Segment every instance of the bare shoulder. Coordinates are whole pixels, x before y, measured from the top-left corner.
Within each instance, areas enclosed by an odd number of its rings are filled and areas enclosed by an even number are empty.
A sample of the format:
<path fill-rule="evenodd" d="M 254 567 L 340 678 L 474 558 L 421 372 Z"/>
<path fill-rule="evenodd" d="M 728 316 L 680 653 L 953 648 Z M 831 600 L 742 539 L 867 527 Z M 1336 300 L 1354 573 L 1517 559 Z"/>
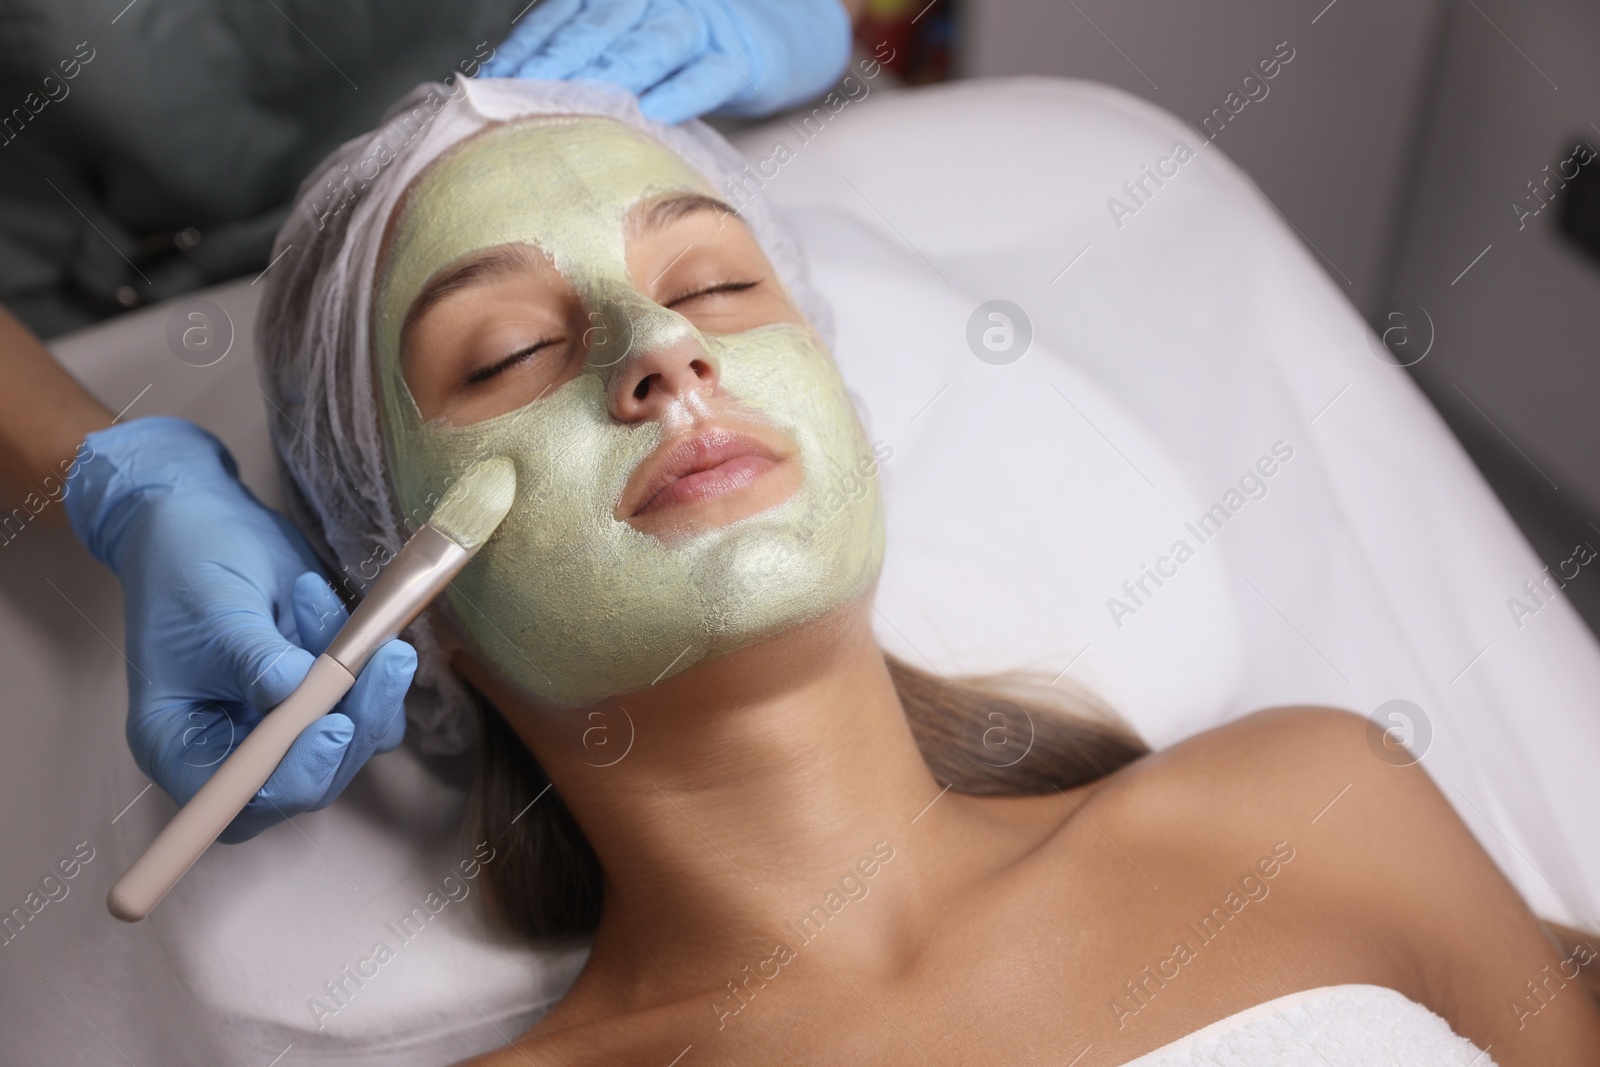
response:
<path fill-rule="evenodd" d="M 1243 770 L 1269 778 L 1280 773 L 1287 784 L 1299 780 L 1305 771 L 1318 767 L 1363 764 L 1373 755 L 1367 743 L 1367 720 L 1351 711 L 1330 707 L 1305 705 L 1274 707 L 1257 711 L 1188 738 L 1157 753 L 1151 763 L 1166 778 L 1181 786 L 1194 778 L 1216 780 L 1220 769 Z"/>
<path fill-rule="evenodd" d="M 1264 834 L 1304 836 L 1306 829 L 1335 823 L 1334 813 L 1353 797 L 1406 806 L 1404 795 L 1434 790 L 1425 773 L 1383 762 L 1370 746 L 1367 720 L 1349 711 L 1316 705 L 1264 709 L 1183 740 L 1136 763 L 1098 794 L 1095 802 L 1175 839 L 1189 839 L 1211 851 L 1232 839 L 1254 843 Z M 1362 841 L 1335 834 L 1331 848 Z"/>
<path fill-rule="evenodd" d="M 1419 799 L 1435 789 L 1422 771 L 1383 763 L 1368 744 L 1367 720 L 1347 710 L 1316 706 L 1292 706 L 1261 710 L 1188 738 L 1150 755 L 1113 776 L 1085 803 L 1092 818 L 1114 824 L 1172 867 L 1175 878 L 1238 866 L 1241 857 L 1278 846 L 1278 850 L 1304 856 L 1296 869 L 1323 868 L 1343 874 L 1363 870 L 1363 879 L 1377 876 L 1366 855 L 1377 844 L 1372 832 L 1390 826 L 1396 812 L 1419 813 Z M 1327 892 L 1346 891 L 1343 885 L 1327 884 Z"/>
<path fill-rule="evenodd" d="M 1358 936 L 1393 977 L 1388 983 L 1443 1016 L 1455 1030 L 1492 1052 L 1501 1067 L 1527 1063 L 1582 1063 L 1600 1041 L 1600 1011 L 1575 976 L 1583 960 L 1564 959 L 1516 890 L 1466 826 L 1445 794 L 1421 764 L 1398 758 L 1364 716 L 1332 707 L 1299 706 L 1265 709 L 1185 740 L 1141 761 L 1092 798 L 1119 827 L 1142 827 L 1175 866 L 1206 871 L 1221 856 L 1247 855 L 1273 845 L 1292 853 L 1301 911 L 1311 922 Z"/>

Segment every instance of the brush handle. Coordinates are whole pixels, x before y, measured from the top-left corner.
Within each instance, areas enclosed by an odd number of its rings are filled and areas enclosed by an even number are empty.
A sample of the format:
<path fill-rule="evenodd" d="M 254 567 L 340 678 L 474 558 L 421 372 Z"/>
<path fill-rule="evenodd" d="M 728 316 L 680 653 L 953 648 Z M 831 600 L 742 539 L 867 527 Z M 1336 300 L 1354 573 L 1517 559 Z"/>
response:
<path fill-rule="evenodd" d="M 152 843 L 110 890 L 106 903 L 113 916 L 129 923 L 144 918 L 198 859 L 264 785 L 302 731 L 333 708 L 355 682 L 351 672 L 326 653 L 318 658 L 301 684 L 257 724 L 188 803 L 183 806 Z"/>
<path fill-rule="evenodd" d="M 424 524 L 384 568 L 375 583 L 325 650 L 325 655 L 341 663 L 351 675 L 357 675 L 377 649 L 406 629 L 474 555 L 430 524 Z"/>

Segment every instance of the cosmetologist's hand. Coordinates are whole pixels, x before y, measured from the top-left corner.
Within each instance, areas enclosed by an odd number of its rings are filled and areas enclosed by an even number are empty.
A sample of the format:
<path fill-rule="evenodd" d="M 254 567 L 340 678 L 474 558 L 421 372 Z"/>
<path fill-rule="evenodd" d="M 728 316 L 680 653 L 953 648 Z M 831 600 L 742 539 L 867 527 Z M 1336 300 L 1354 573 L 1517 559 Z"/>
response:
<path fill-rule="evenodd" d="M 265 713 L 292 693 L 347 617 L 305 539 L 287 519 L 262 505 L 238 480 L 234 461 L 220 441 L 190 422 L 163 417 L 140 419 L 89 434 L 81 452 L 93 450 L 69 480 L 64 501 L 73 530 L 92 555 L 109 566 L 121 581 L 124 598 L 130 703 L 126 737 L 139 768 L 180 804 L 187 802 Z M 405 727 L 403 700 L 416 666 L 415 651 L 395 639 L 378 650 L 339 705 L 301 734 L 272 776 L 221 836 L 223 842 L 245 841 L 283 819 L 330 804 L 374 751 L 389 751 L 401 742 Z"/>
<path fill-rule="evenodd" d="M 755 116 L 773 113 L 822 93 L 842 74 L 848 61 L 851 42 L 850 16 L 839 0 L 540 0 L 513 27 L 483 70 L 485 76 L 548 79 L 592 79 L 615 83 L 637 94 L 645 116 L 670 125 L 714 111 L 732 115 Z"/>

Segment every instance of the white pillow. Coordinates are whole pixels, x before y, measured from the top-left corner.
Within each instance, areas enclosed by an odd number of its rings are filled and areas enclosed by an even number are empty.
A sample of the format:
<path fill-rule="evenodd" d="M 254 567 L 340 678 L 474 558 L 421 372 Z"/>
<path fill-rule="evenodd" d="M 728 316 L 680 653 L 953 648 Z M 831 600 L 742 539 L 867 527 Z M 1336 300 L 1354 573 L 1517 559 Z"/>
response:
<path fill-rule="evenodd" d="M 882 645 L 911 663 L 949 675 L 1026 668 L 1052 680 L 1068 676 L 1091 687 L 1159 743 L 1195 730 L 1227 702 L 1242 668 L 1236 614 L 1220 559 L 1172 519 L 1204 510 L 1161 445 L 1127 409 L 1037 338 L 1017 361 L 999 365 L 981 360 L 968 344 L 968 319 L 985 295 L 950 289 L 913 253 L 836 211 L 810 207 L 796 212 L 821 290 L 834 306 L 837 357 L 876 449 L 890 454 L 881 467 L 890 536 L 874 625 Z M 1169 558 L 1180 533 L 1195 553 L 1181 564 Z M 1157 564 L 1174 577 L 1149 576 Z"/>

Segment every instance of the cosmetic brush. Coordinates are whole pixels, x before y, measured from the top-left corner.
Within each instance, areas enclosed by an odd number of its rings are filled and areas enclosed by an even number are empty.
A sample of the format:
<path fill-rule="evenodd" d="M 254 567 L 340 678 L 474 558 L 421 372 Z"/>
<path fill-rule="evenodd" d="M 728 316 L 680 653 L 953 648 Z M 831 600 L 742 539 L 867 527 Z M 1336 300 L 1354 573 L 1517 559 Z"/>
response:
<path fill-rule="evenodd" d="M 208 848 L 266 782 L 302 731 L 337 705 L 373 653 L 411 624 L 487 541 L 510 510 L 516 491 L 515 467 L 509 458 L 498 457 L 479 461 L 451 486 L 429 519 L 384 568 L 370 592 L 355 609 L 301 683 L 286 699 L 269 711 L 111 889 L 106 902 L 112 916 L 130 923 L 144 918 Z"/>

